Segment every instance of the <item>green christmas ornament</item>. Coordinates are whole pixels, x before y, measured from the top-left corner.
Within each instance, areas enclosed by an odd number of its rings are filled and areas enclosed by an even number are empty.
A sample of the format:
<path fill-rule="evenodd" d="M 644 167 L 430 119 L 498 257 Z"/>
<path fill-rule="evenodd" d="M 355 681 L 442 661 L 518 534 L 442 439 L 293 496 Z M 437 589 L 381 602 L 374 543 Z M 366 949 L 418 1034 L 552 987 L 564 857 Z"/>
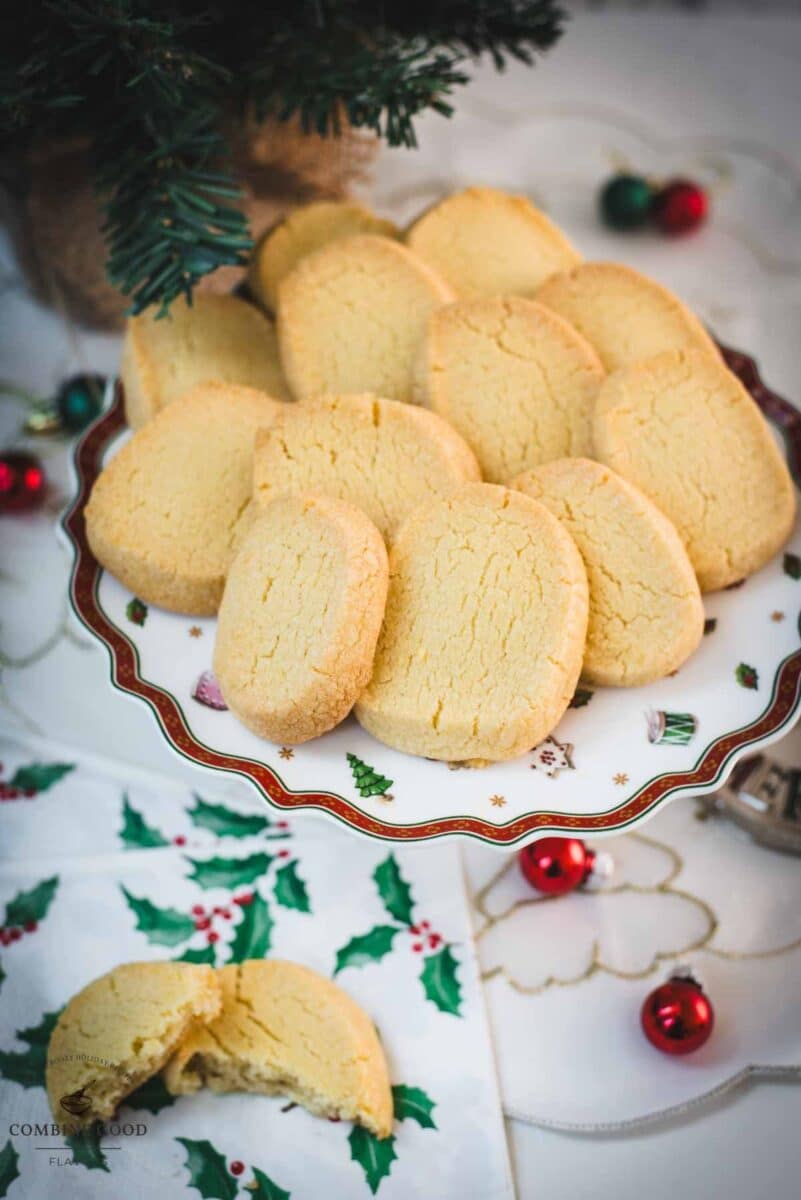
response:
<path fill-rule="evenodd" d="M 602 218 L 610 228 L 622 231 L 634 230 L 643 226 L 651 214 L 653 195 L 651 187 L 645 179 L 639 176 L 624 174 L 618 174 L 608 181 L 602 188 L 599 201 Z"/>
<path fill-rule="evenodd" d="M 352 754 L 348 752 L 347 757 L 353 776 L 355 786 L 362 798 L 384 795 L 392 785 L 393 781 L 377 773 L 374 769 Z"/>
<path fill-rule="evenodd" d="M 96 374 L 81 374 L 72 377 L 63 383 L 57 392 L 55 404 L 63 426 L 71 432 L 80 432 L 101 412 L 103 392 L 106 382 L 103 376 Z"/>

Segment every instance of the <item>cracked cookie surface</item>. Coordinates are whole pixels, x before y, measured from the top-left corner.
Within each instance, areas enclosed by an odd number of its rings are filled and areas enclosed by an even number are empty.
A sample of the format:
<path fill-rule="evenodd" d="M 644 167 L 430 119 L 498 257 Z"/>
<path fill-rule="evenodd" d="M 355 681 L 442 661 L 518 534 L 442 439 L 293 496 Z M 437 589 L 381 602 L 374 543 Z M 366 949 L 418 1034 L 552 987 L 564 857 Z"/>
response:
<path fill-rule="evenodd" d="M 518 477 L 512 485 L 546 506 L 567 528 L 583 557 L 589 584 L 589 618 L 582 674 L 586 681 L 601 686 L 635 686 L 664 677 L 677 669 L 697 647 L 703 634 L 704 616 L 700 593 L 692 566 L 676 529 L 645 495 L 609 468 L 584 458 L 567 458 L 543 465 Z"/>
<path fill-rule="evenodd" d="M 703 349 L 719 359 L 717 348 L 699 320 L 679 298 L 654 280 L 622 264 L 603 262 L 588 262 L 548 279 L 537 292 L 536 299 L 568 321 L 596 350 L 607 371 L 612 371 L 670 349 Z"/>
<path fill-rule="evenodd" d="M 674 524 L 686 548 L 703 592 L 714 591 L 744 578 L 762 567 L 782 546 L 792 530 L 795 513 L 795 494 L 787 466 L 759 409 L 738 379 L 716 358 L 699 351 L 670 351 L 610 375 L 599 392 L 594 421 L 596 456 L 641 489 Z"/>
<path fill-rule="evenodd" d="M 367 516 L 354 506 L 328 496 L 282 496 L 261 510 L 243 538 L 227 578 L 218 618 L 213 667 L 227 705 L 242 722 L 260 736 L 284 744 L 296 744 L 322 734 L 343 720 L 370 676 L 376 642 L 384 610 L 387 585 L 387 555 L 381 535 Z"/>
<path fill-rule="evenodd" d="M 396 401 L 411 400 L 413 364 L 430 312 L 453 299 L 452 291 L 425 263 L 399 242 L 369 233 L 336 240 L 302 259 L 279 287 L 277 327 L 282 364 L 288 382 L 296 398 L 303 399 L 326 393 L 372 392 Z"/>
<path fill-rule="evenodd" d="M 416 371 L 416 398 L 451 423 L 476 452 L 485 480 L 503 484 L 525 469 L 565 455 L 590 454 L 593 405 L 605 372 L 595 351 L 565 320 L 529 299 L 509 296 L 459 302 L 432 313 Z"/>
<path fill-rule="evenodd" d="M 370 683 L 357 702 L 355 713 L 362 726 L 384 743 L 406 752 L 449 761 L 509 759 L 523 753 L 544 738 L 557 724 L 573 694 L 583 659 L 588 607 L 587 578 L 579 552 L 566 530 L 546 508 L 522 494 L 493 484 L 465 484 L 448 497 L 419 508 L 403 525 L 390 551 L 390 582 L 385 616 Z"/>
<path fill-rule="evenodd" d="M 47 1047 L 46 1086 L 51 1109 L 56 1120 L 74 1127 L 84 1127 L 113 1115 L 119 1102 L 159 1070 L 191 1029 L 219 1015 L 221 1004 L 221 989 L 215 972 L 210 966 L 167 962 L 124 963 L 89 984 L 69 1000 L 59 1017 Z"/>
<path fill-rule="evenodd" d="M 286 1095 L 316 1114 L 359 1122 L 381 1139 L 390 1135 L 393 1117 L 391 1092 L 385 1056 L 370 1017 L 335 983 L 302 965 L 270 958 L 226 966 L 218 970 L 223 1000 L 220 1016 L 206 1027 L 191 1032 L 165 1069 L 167 1088 L 174 1094 L 188 1094 L 205 1085 L 217 1092 L 241 1091 Z"/>
<path fill-rule="evenodd" d="M 194 615 L 214 615 L 219 605 L 225 579 L 239 537 L 249 518 L 248 507 L 252 490 L 253 445 L 257 429 L 271 421 L 282 405 L 261 392 L 232 385 L 205 384 L 177 399 L 133 435 L 104 468 L 94 485 L 85 513 L 88 542 L 96 559 L 141 600 L 177 612 Z"/>
<path fill-rule="evenodd" d="M 277 309 L 279 285 L 303 257 L 337 239 L 362 233 L 370 233 L 397 239 L 399 231 L 393 222 L 380 218 L 361 205 L 351 201 L 322 201 L 297 208 L 264 235 L 253 250 L 248 271 L 248 283 L 256 299 L 271 312 Z"/>
<path fill-rule="evenodd" d="M 407 231 L 406 243 L 448 282 L 457 296 L 465 299 L 505 294 L 530 296 L 553 273 L 565 270 L 581 261 L 581 256 L 555 224 L 525 197 L 486 187 L 471 187 L 447 197 L 422 214 Z"/>
<path fill-rule="evenodd" d="M 282 493 L 313 492 L 344 499 L 364 510 L 385 537 L 392 539 L 401 521 L 418 504 L 447 493 L 461 483 L 480 479 L 479 467 L 470 448 L 453 428 L 438 416 L 417 407 L 369 395 L 326 396 L 285 406 L 270 426 L 258 432 L 254 456 L 254 498 L 260 506 Z"/>
<path fill-rule="evenodd" d="M 208 382 L 218 382 L 255 388 L 278 400 L 289 400 L 289 392 L 280 366 L 276 331 L 273 322 L 251 304 L 233 296 L 196 293 L 190 306 L 181 298 L 174 300 L 166 317 L 157 318 L 154 310 L 128 320 L 122 351 L 121 372 L 126 418 L 132 428 L 139 428 L 169 404 L 195 387 Z"/>

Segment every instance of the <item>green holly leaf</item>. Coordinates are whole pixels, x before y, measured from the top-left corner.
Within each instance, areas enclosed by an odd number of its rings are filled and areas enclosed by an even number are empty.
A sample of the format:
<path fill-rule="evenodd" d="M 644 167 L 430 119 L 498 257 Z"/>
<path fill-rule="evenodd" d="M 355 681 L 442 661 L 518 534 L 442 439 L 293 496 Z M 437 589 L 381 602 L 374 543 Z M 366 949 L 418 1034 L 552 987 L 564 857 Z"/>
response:
<path fill-rule="evenodd" d="M 209 803 L 195 795 L 195 808 L 186 810 L 194 826 L 207 829 L 219 836 L 244 837 L 256 835 L 263 831 L 272 824 L 267 817 L 256 814 L 245 814 L 239 813 L 222 805 Z"/>
<path fill-rule="evenodd" d="M 167 846 L 171 843 L 155 828 L 147 824 L 142 814 L 132 807 L 127 795 L 123 795 L 123 827 L 120 833 L 120 838 L 125 844 L 127 848 L 147 848 Z"/>
<path fill-rule="evenodd" d="M 409 883 L 402 877 L 397 861 L 391 852 L 388 857 L 376 867 L 372 877 L 376 883 L 380 897 L 388 913 L 397 920 L 408 926 L 412 924 L 414 903 Z"/>
<path fill-rule="evenodd" d="M 64 764 L 60 763 L 48 764 L 34 763 L 16 769 L 9 785 L 24 791 L 31 791 L 35 793 L 46 791 L 71 771 L 75 769 L 74 764 Z"/>
<path fill-rule="evenodd" d="M 217 887 L 232 888 L 254 881 L 266 873 L 274 857 L 263 852 L 257 852 L 247 857 L 239 858 L 221 858 L 217 857 L 205 860 L 188 859 L 193 869 L 189 876 L 204 889 Z"/>
<path fill-rule="evenodd" d="M 151 944 L 174 946 L 188 939 L 195 931 L 195 924 L 191 917 L 175 909 L 167 908 L 160 908 L 147 899 L 134 897 L 122 884 L 121 889 L 131 910 L 136 917 L 136 928 L 144 933 Z"/>
<path fill-rule="evenodd" d="M 253 1171 L 255 1186 L 245 1185 L 251 1200 L 290 1200 L 290 1192 L 281 1188 L 271 1179 L 254 1166 Z"/>
<path fill-rule="evenodd" d="M 93 1126 L 78 1134 L 65 1137 L 65 1141 L 70 1147 L 74 1161 L 84 1166 L 88 1169 L 98 1169 L 109 1172 L 109 1166 L 100 1144 L 101 1131 L 97 1126 Z"/>
<path fill-rule="evenodd" d="M 277 903 L 285 907 L 307 913 L 311 911 L 305 882 L 297 875 L 297 860 L 292 860 L 277 871 L 274 886 L 274 895 Z"/>
<path fill-rule="evenodd" d="M 273 924 L 268 904 L 258 893 L 254 893 L 252 901 L 242 908 L 243 917 L 236 926 L 228 962 L 241 962 L 248 959 L 265 957 L 270 949 Z"/>
<path fill-rule="evenodd" d="M 426 997 L 433 1002 L 440 1011 L 460 1016 L 461 996 L 461 987 L 456 977 L 456 971 L 459 964 L 452 952 L 450 945 L 445 944 L 441 950 L 425 959 L 420 977 Z"/>
<path fill-rule="evenodd" d="M 391 1172 L 391 1163 L 398 1158 L 394 1150 L 395 1138 L 391 1136 L 381 1140 L 360 1125 L 354 1125 L 348 1138 L 352 1160 L 358 1162 L 363 1170 L 368 1187 L 373 1194 L 377 1192 L 381 1182 Z"/>
<path fill-rule="evenodd" d="M 176 1141 L 185 1147 L 187 1154 L 186 1166 L 190 1177 L 190 1186 L 196 1188 L 205 1200 L 235 1200 L 238 1188 L 236 1181 L 230 1174 L 226 1160 L 211 1144 L 208 1140 L 196 1140 L 178 1137 Z"/>
<path fill-rule="evenodd" d="M 140 626 L 144 626 L 148 613 L 148 608 L 142 601 L 137 598 L 132 598 L 126 606 L 126 614 L 129 620 L 133 623 Z"/>
<path fill-rule="evenodd" d="M 436 1105 L 422 1089 L 402 1084 L 392 1086 L 393 1109 L 395 1119 L 401 1121 L 408 1119 L 414 1120 L 423 1128 L 437 1128 L 431 1114 Z"/>
<path fill-rule="evenodd" d="M 33 1026 L 17 1031 L 16 1037 L 20 1041 L 28 1044 L 28 1050 L 21 1052 L 0 1052 L 0 1075 L 25 1087 L 44 1086 L 47 1048 L 52 1032 L 60 1015 L 60 1011 L 44 1014 L 38 1026 Z"/>
<path fill-rule="evenodd" d="M 371 962 L 379 961 L 392 950 L 395 936 L 401 931 L 401 927 L 385 925 L 376 926 L 365 934 L 354 937 L 336 952 L 335 975 L 344 968 L 354 966 L 363 966 Z"/>
<path fill-rule="evenodd" d="M 5 915 L 4 926 L 23 926 L 28 922 L 41 921 L 46 915 L 59 883 L 59 876 L 54 876 L 49 879 L 41 881 L 38 885 L 26 892 L 19 892 L 7 905 Z"/>
<path fill-rule="evenodd" d="M 783 567 L 784 573 L 794 580 L 801 579 L 801 558 L 796 554 L 788 552 L 784 554 L 783 561 Z"/>
<path fill-rule="evenodd" d="M 204 964 L 215 965 L 216 961 L 214 947 L 211 943 L 199 949 L 188 949 L 174 960 L 199 964 Z"/>
<path fill-rule="evenodd" d="M 9 1138 L 0 1153 L 0 1197 L 5 1197 L 11 1184 L 19 1177 L 18 1162 L 19 1156 Z"/>
<path fill-rule="evenodd" d="M 575 692 L 570 702 L 569 707 L 575 709 L 583 707 L 589 703 L 595 693 L 591 689 L 578 688 Z"/>
<path fill-rule="evenodd" d="M 738 683 L 743 687 L 747 689 L 754 690 L 758 690 L 758 673 L 756 669 L 745 663 L 741 662 L 735 670 L 735 677 Z"/>
<path fill-rule="evenodd" d="M 156 1115 L 163 1108 L 173 1105 L 177 1098 L 169 1093 L 161 1075 L 157 1074 L 146 1081 L 123 1101 L 124 1106 L 135 1110 L 144 1109 Z"/>

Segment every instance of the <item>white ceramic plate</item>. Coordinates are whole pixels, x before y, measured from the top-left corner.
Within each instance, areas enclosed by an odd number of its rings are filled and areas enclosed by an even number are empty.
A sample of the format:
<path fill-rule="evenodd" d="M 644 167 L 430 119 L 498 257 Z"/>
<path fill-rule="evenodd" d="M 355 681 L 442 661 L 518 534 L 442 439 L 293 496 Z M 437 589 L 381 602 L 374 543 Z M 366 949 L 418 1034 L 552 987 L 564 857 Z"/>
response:
<path fill-rule="evenodd" d="M 291 750 L 260 740 L 214 703 L 214 682 L 208 679 L 216 622 L 137 608 L 133 597 L 94 561 L 85 539 L 83 508 L 101 464 L 126 438 L 120 396 L 83 436 L 75 451 L 76 495 L 62 523 L 75 553 L 70 594 L 75 613 L 110 651 L 111 684 L 149 703 L 162 734 L 176 752 L 211 770 L 235 773 L 250 779 L 269 803 L 282 810 L 318 810 L 363 833 L 392 841 L 424 840 L 451 835 L 474 837 L 499 846 L 520 844 L 546 832 L 613 833 L 640 823 L 673 796 L 718 788 L 738 758 L 784 733 L 798 717 L 801 681 L 798 616 L 801 609 L 801 528 L 797 527 L 785 551 L 741 586 L 704 598 L 709 630 L 696 654 L 675 676 L 639 689 L 581 691 L 551 738 L 518 760 L 481 769 L 458 768 L 405 755 L 377 742 L 351 719 L 326 736 Z M 763 386 L 751 358 L 726 349 L 727 360 L 784 437 L 796 482 L 801 476 L 801 418 L 791 406 Z"/>

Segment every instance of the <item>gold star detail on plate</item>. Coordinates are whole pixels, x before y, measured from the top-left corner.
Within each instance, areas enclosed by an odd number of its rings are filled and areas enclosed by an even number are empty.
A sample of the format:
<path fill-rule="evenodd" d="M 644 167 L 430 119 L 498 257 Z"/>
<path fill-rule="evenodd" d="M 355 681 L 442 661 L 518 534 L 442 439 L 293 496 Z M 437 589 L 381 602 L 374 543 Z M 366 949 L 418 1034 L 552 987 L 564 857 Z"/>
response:
<path fill-rule="evenodd" d="M 626 785 L 629 781 L 629 776 L 625 773 L 620 772 L 613 775 L 613 780 L 614 784 L 621 786 Z"/>
<path fill-rule="evenodd" d="M 501 795 L 496 794 L 490 797 L 490 802 L 492 806 L 499 807 L 503 807 L 506 803 L 506 799 Z"/>
<path fill-rule="evenodd" d="M 780 622 L 784 620 L 785 616 L 784 612 L 776 610 L 771 613 L 771 620 L 776 623 Z"/>
<path fill-rule="evenodd" d="M 282 747 L 279 752 L 279 758 L 286 760 L 291 760 L 294 756 L 294 750 L 289 747 Z"/>
<path fill-rule="evenodd" d="M 196 639 L 202 636 L 202 630 L 198 625 L 194 625 L 189 628 L 188 632 L 190 637 Z"/>

